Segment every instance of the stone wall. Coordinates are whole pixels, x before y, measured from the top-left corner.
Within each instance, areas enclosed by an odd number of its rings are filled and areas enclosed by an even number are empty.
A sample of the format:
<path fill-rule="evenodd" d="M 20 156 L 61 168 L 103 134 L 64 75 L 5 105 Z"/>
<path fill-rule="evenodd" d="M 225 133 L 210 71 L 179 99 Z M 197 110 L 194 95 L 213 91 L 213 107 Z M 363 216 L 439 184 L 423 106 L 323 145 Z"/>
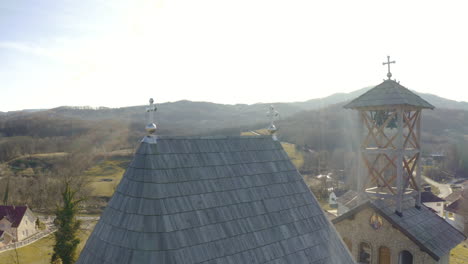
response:
<path fill-rule="evenodd" d="M 385 247 L 390 248 L 391 264 L 398 264 L 398 256 L 401 251 L 406 250 L 410 252 L 413 256 L 413 264 L 431 264 L 435 263 L 442 264 L 448 264 L 448 256 L 446 256 L 438 262 L 433 259 L 430 255 L 422 251 L 418 246 L 382 217 L 383 225 L 376 231 L 370 224 L 370 218 L 375 212 L 372 208 L 367 208 L 362 210 L 355 215 L 336 224 L 335 227 L 340 234 L 347 245 L 351 247 L 350 251 L 354 258 L 358 261 L 359 247 L 360 243 L 364 242 L 369 244 L 371 248 L 371 264 L 379 264 L 379 247 Z"/>

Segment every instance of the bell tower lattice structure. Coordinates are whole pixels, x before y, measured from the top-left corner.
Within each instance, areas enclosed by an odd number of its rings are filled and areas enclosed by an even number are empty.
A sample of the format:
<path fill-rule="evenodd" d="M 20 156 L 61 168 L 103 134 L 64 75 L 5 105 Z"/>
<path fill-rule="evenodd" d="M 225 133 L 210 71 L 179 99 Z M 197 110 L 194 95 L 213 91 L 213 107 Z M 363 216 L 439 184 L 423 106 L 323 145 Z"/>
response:
<path fill-rule="evenodd" d="M 421 176 L 422 172 L 421 161 L 421 118 L 423 109 L 435 109 L 431 104 L 390 78 L 392 74 L 388 72 L 388 79 L 346 105 L 345 108 L 354 109 L 359 112 L 360 132 L 360 143 L 358 169 L 358 191 L 375 198 L 394 198 L 396 205 L 396 213 L 402 215 L 402 202 L 406 195 L 416 197 L 416 206 L 419 207 L 421 203 Z"/>

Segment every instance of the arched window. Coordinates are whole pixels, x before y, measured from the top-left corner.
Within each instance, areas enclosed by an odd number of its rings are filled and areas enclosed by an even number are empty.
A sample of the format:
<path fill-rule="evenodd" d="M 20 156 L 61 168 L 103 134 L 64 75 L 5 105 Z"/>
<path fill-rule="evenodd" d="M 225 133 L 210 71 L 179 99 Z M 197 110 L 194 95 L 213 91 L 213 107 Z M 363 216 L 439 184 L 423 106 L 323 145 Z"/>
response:
<path fill-rule="evenodd" d="M 350 252 L 352 252 L 352 244 L 351 240 L 345 237 L 344 236 L 343 240 Z"/>
<path fill-rule="evenodd" d="M 362 242 L 359 247 L 359 253 L 358 258 L 360 263 L 365 264 L 370 264 L 371 262 L 372 254 L 371 254 L 372 252 L 370 244 L 366 243 L 367 242 Z"/>
<path fill-rule="evenodd" d="M 399 257 L 399 264 L 413 264 L 413 255 L 408 251 L 404 250 L 400 252 Z"/>
<path fill-rule="evenodd" d="M 379 249 L 379 264 L 390 264 L 391 262 L 391 258 L 390 249 L 388 247 L 382 246 Z"/>

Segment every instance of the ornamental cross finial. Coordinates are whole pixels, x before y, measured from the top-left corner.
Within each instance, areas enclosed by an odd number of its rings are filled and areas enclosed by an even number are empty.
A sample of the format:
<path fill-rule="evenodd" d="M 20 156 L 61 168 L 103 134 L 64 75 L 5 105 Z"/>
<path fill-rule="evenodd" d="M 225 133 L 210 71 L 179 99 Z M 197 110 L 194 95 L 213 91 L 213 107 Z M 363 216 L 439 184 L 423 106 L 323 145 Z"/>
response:
<path fill-rule="evenodd" d="M 148 108 L 146 108 L 146 112 L 148 112 L 148 120 L 147 124 L 146 129 L 149 134 L 154 134 L 154 133 L 156 130 L 156 126 L 154 123 L 153 113 L 157 111 L 157 107 L 154 105 L 154 101 L 152 97 L 149 101 L 150 104 Z"/>
<path fill-rule="evenodd" d="M 154 101 L 153 98 L 150 98 L 149 103 L 150 103 L 149 107 L 146 108 L 146 111 L 149 112 L 148 120 L 148 124 L 152 123 L 154 122 L 153 117 L 153 113 L 157 111 L 157 107 L 154 105 Z"/>
<path fill-rule="evenodd" d="M 388 71 L 387 76 L 389 80 L 391 79 L 392 75 L 390 69 L 390 64 L 392 63 L 396 63 L 396 61 L 390 61 L 390 56 L 387 56 L 387 62 L 383 62 L 383 65 L 388 65 Z"/>
<path fill-rule="evenodd" d="M 268 112 L 267 111 L 267 115 L 270 119 L 270 125 L 274 125 L 274 121 L 278 118 L 279 114 L 280 113 L 276 111 L 273 105 L 271 105 Z"/>
<path fill-rule="evenodd" d="M 268 112 L 267 111 L 267 116 L 270 117 L 270 125 L 268 128 L 269 133 L 270 133 L 275 141 L 277 140 L 277 138 L 275 134 L 277 130 L 276 125 L 275 127 L 274 122 L 279 116 L 279 112 L 276 111 L 273 105 L 271 105 Z"/>

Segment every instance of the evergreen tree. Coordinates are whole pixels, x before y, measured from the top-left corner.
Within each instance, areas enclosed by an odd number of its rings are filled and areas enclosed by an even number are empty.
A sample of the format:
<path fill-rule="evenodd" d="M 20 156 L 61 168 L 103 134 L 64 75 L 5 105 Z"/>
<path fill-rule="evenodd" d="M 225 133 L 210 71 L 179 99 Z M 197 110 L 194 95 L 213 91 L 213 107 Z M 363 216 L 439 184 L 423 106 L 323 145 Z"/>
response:
<path fill-rule="evenodd" d="M 3 205 L 7 206 L 8 205 L 9 193 L 10 178 L 8 177 L 7 181 L 7 185 L 6 186 L 4 195 L 3 200 Z"/>
<path fill-rule="evenodd" d="M 64 190 L 62 193 L 63 203 L 62 207 L 57 206 L 55 223 L 58 228 L 54 235 L 55 237 L 55 244 L 53 248 L 53 253 L 51 261 L 52 264 L 58 263 L 69 264 L 75 263 L 76 259 L 76 253 L 77 247 L 81 240 L 77 236 L 80 226 L 80 221 L 76 219 L 76 215 L 78 212 L 78 204 L 84 200 L 75 198 L 76 191 L 71 188 L 69 183 L 67 182 Z"/>

